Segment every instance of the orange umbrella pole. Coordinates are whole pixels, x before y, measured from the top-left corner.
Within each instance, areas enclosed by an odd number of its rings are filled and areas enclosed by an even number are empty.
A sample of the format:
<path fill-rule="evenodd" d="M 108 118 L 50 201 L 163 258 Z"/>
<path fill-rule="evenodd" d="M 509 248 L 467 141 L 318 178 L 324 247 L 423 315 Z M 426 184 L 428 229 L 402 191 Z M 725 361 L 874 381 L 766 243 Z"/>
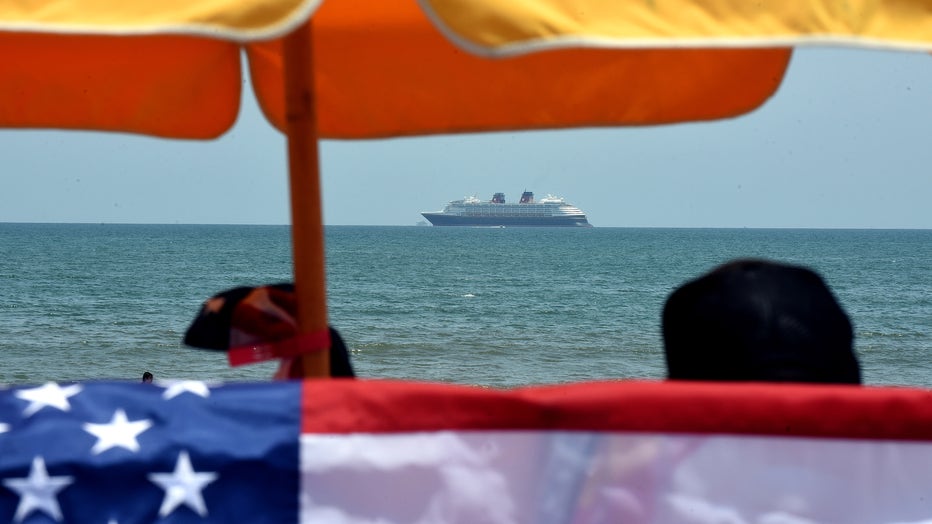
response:
<path fill-rule="evenodd" d="M 284 64 L 292 229 L 294 276 L 298 307 L 299 332 L 303 335 L 321 334 L 321 350 L 306 354 L 301 357 L 305 377 L 329 377 L 329 339 L 328 332 L 324 237 L 314 90 L 314 76 L 311 21 L 284 38 Z"/>

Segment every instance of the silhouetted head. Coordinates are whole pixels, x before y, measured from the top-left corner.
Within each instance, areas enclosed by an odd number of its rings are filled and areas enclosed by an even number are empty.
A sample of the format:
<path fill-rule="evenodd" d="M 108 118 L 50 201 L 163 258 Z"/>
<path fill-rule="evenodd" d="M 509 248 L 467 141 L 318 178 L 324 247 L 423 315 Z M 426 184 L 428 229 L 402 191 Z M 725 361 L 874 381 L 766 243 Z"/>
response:
<path fill-rule="evenodd" d="M 143 373 L 142 380 L 143 383 L 151 383 L 153 380 L 153 374 L 147 371 Z"/>
<path fill-rule="evenodd" d="M 817 383 L 860 383 L 860 368 L 853 350 L 853 333 L 850 321 L 821 277 L 807 268 L 761 260 L 738 260 L 723 265 L 675 290 L 667 300 L 663 310 L 662 325 L 668 378 L 687 380 L 812 382 Z"/>

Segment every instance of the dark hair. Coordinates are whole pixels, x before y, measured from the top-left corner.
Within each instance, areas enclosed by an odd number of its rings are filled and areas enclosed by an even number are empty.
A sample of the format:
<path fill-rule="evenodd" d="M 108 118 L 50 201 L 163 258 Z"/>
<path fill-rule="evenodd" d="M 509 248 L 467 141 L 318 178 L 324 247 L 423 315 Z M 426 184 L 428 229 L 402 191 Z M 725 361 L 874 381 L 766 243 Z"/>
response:
<path fill-rule="evenodd" d="M 850 320 L 820 276 L 808 268 L 763 260 L 745 259 L 725 264 L 675 290 L 666 301 L 661 324 L 669 379 L 693 380 L 814 382 L 821 383 L 860 383 L 860 368 L 853 350 L 853 332 Z"/>
<path fill-rule="evenodd" d="M 147 371 L 143 373 L 142 380 L 144 382 L 151 382 L 153 379 L 153 374 Z"/>

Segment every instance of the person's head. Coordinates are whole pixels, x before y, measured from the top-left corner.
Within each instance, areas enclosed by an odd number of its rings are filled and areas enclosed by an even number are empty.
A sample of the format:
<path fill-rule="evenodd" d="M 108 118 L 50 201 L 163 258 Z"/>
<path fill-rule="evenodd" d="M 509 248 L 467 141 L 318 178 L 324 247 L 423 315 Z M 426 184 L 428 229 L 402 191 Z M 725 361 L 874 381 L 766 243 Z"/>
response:
<path fill-rule="evenodd" d="M 768 261 L 747 259 L 733 261 L 679 287 L 668 298 L 663 310 L 662 327 L 668 378 L 677 380 L 764 381 L 860 384 L 860 368 L 853 350 L 853 332 L 851 322 L 819 275 L 807 268 Z"/>
<path fill-rule="evenodd" d="M 151 383 L 153 380 L 153 374 L 147 371 L 143 373 L 142 380 L 143 383 Z"/>
<path fill-rule="evenodd" d="M 215 295 L 205 302 L 197 316 L 188 328 L 183 339 L 186 345 L 197 348 L 240 352 L 246 348 L 253 355 L 258 345 L 265 346 L 264 353 L 270 353 L 293 344 L 301 344 L 297 316 L 297 298 L 293 283 L 280 283 L 263 286 L 246 286 L 234 288 Z M 328 326 L 330 342 L 329 359 L 331 377 L 354 378 L 355 374 L 349 358 L 349 351 L 337 330 Z M 304 370 L 301 360 L 291 355 L 280 359 L 280 367 L 273 377 L 277 379 L 304 378 Z"/>

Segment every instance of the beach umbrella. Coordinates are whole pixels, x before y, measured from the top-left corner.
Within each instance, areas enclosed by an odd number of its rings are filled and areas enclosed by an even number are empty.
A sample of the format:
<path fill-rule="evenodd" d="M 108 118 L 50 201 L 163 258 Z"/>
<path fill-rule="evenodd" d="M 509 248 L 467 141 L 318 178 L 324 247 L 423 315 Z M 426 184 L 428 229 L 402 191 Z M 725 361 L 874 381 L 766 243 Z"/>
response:
<path fill-rule="evenodd" d="M 515 2 L 492 0 L 283 0 L 161 0 L 157 2 L 102 0 L 50 0 L 0 5 L 0 126 L 14 128 L 62 128 L 138 133 L 168 138 L 209 139 L 226 132 L 235 120 L 241 93 L 240 52 L 245 49 L 256 97 L 267 119 L 288 136 L 294 263 L 300 337 L 306 376 L 326 376 L 328 337 L 321 204 L 317 148 L 321 138 L 370 138 L 445 133 L 624 125 L 648 125 L 735 117 L 761 105 L 778 89 L 794 45 L 825 43 L 917 50 L 932 49 L 932 7 L 927 0 L 807 1 L 682 0 L 665 2 L 543 0 Z"/>

